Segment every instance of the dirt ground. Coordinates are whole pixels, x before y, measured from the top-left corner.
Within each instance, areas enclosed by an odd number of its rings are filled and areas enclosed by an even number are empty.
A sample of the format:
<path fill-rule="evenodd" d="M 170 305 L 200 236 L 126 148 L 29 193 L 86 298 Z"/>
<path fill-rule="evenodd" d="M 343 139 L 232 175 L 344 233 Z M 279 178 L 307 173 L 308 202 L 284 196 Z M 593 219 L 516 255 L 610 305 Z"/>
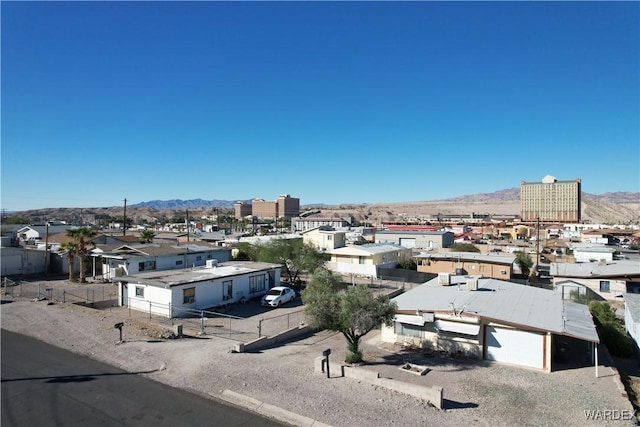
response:
<path fill-rule="evenodd" d="M 631 406 L 611 364 L 602 357 L 599 377 L 594 376 L 594 367 L 589 365 L 546 373 L 482 361 L 402 349 L 396 345 L 381 343 L 379 331 L 374 331 L 363 339 L 362 348 L 366 361 L 361 368 L 377 371 L 382 377 L 424 386 L 440 386 L 444 388 L 445 410 L 438 411 L 418 400 L 360 382 L 339 377 L 339 367 L 346 355 L 345 341 L 341 334 L 322 332 L 307 338 L 251 353 L 234 354 L 230 350 L 236 341 L 220 337 L 192 335 L 186 339 L 166 339 L 167 326 L 155 322 L 143 313 L 129 312 L 125 307 L 109 307 L 99 310 L 76 304 L 18 299 L 5 296 L 2 305 L 2 328 L 22 333 L 133 372 L 148 372 L 151 379 L 214 397 L 220 396 L 224 390 L 230 390 L 334 426 L 391 425 L 561 425 L 566 426 L 603 425 L 585 420 L 584 411 L 593 408 L 609 408 L 625 410 Z M 314 360 L 327 348 L 331 348 L 332 382 L 313 372 Z M 406 362 L 428 368 L 425 375 L 417 375 L 401 368 Z M 124 344 L 117 344 L 117 332 L 112 325 L 124 320 Z M 67 284 L 70 293 L 81 294 L 72 284 Z M 82 285 L 95 288 L 100 294 L 102 284 Z"/>

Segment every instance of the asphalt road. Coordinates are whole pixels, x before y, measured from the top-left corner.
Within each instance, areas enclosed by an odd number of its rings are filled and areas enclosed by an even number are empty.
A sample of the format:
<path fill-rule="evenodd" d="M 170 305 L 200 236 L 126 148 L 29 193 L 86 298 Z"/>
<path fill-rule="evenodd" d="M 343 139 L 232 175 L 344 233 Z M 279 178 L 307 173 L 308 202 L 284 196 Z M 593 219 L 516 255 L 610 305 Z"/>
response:
<path fill-rule="evenodd" d="M 281 424 L 223 403 L 161 384 L 134 373 L 130 373 L 50 345 L 26 336 L 1 330 L 1 427 L 38 426 L 154 426 L 281 426 Z"/>

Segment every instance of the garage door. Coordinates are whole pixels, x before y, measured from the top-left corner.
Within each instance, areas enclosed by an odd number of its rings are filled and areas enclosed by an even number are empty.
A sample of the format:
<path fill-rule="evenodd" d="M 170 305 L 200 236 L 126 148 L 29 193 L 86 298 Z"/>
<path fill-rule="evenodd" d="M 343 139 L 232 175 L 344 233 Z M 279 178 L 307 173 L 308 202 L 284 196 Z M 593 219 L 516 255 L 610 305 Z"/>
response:
<path fill-rule="evenodd" d="M 509 329 L 492 327 L 486 327 L 485 344 L 485 359 L 508 363 L 518 365 L 543 369 L 544 367 L 544 335 L 539 333 Z"/>
<path fill-rule="evenodd" d="M 400 246 L 402 246 L 406 248 L 415 248 L 416 244 L 416 239 L 414 238 L 400 238 Z"/>

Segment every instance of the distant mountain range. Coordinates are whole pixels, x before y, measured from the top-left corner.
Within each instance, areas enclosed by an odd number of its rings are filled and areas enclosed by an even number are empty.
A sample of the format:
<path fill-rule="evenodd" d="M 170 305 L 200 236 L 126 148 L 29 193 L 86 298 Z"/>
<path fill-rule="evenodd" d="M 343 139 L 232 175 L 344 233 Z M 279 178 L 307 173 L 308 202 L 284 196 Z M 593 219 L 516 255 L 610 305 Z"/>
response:
<path fill-rule="evenodd" d="M 146 207 L 160 210 L 173 209 L 206 208 L 233 208 L 237 200 L 230 201 L 228 200 L 214 200 L 192 199 L 188 200 L 175 199 L 163 201 L 161 200 L 156 200 L 130 205 L 132 207 Z M 245 201 L 249 204 L 250 200 Z"/>
<path fill-rule="evenodd" d="M 131 205 L 133 207 L 144 207 L 161 210 L 172 209 L 220 208 L 233 208 L 237 200 L 214 200 L 192 199 L 188 200 L 175 199 L 166 201 L 158 200 L 154 200 Z M 436 200 L 444 202 L 467 203 L 510 201 L 520 200 L 520 187 L 509 188 L 490 193 L 480 193 L 441 200 Z M 592 199 L 613 203 L 636 203 L 640 202 L 640 192 L 609 192 L 599 195 L 592 194 L 583 192 L 583 198 Z M 312 207 L 326 207 L 332 206 L 324 203 L 314 203 L 303 206 Z M 251 200 L 245 200 L 245 202 L 250 204 Z"/>

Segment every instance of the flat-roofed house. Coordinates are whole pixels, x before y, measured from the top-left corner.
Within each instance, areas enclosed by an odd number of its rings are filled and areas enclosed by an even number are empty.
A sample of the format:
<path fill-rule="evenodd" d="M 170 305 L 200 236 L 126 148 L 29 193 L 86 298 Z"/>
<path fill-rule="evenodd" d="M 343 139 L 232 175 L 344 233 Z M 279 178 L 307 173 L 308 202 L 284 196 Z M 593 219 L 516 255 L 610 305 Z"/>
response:
<path fill-rule="evenodd" d="M 435 250 L 447 248 L 454 244 L 455 234 L 450 231 L 433 231 L 411 230 L 378 230 L 375 235 L 375 243 L 384 243 L 395 244 L 409 248 L 423 249 L 428 250 Z"/>
<path fill-rule="evenodd" d="M 211 261 L 205 266 L 179 270 L 168 270 L 134 274 L 129 276 L 118 277 L 114 282 L 118 283 L 118 305 L 170 318 L 192 316 L 196 310 L 202 310 L 261 297 L 272 287 L 279 286 L 281 266 L 276 264 L 246 261 L 239 261 L 219 264 Z"/>
<path fill-rule="evenodd" d="M 196 244 L 184 244 L 154 243 L 132 245 L 106 246 L 99 246 L 91 252 L 94 262 L 94 276 L 98 276 L 107 281 L 122 276 L 151 271 L 160 271 L 190 268 L 205 265 L 207 261 L 212 260 L 219 262 L 225 262 L 231 260 L 231 249 L 209 245 L 203 242 Z M 96 264 L 101 263 L 101 267 Z"/>
<path fill-rule="evenodd" d="M 335 249 L 327 252 L 331 257 L 330 261 L 326 263 L 328 269 L 340 274 L 354 275 L 358 275 L 378 278 L 378 268 L 391 268 L 396 267 L 399 259 L 404 256 L 411 257 L 411 249 L 397 245 L 387 244 L 365 244 L 363 245 L 351 245 L 344 247 Z"/>
<path fill-rule="evenodd" d="M 346 236 L 347 232 L 343 230 L 339 231 L 328 227 L 315 227 L 317 228 L 310 229 L 301 233 L 303 238 L 303 243 L 308 243 L 312 245 L 321 252 L 329 251 L 346 246 Z"/>
<path fill-rule="evenodd" d="M 414 255 L 417 265 L 417 271 L 427 273 L 446 273 L 462 275 L 466 274 L 475 275 L 480 275 L 484 277 L 490 277 L 502 280 L 510 280 L 514 273 L 514 264 L 517 256 L 511 254 L 497 255 L 466 252 L 455 252 L 433 253 L 430 252 Z"/>

